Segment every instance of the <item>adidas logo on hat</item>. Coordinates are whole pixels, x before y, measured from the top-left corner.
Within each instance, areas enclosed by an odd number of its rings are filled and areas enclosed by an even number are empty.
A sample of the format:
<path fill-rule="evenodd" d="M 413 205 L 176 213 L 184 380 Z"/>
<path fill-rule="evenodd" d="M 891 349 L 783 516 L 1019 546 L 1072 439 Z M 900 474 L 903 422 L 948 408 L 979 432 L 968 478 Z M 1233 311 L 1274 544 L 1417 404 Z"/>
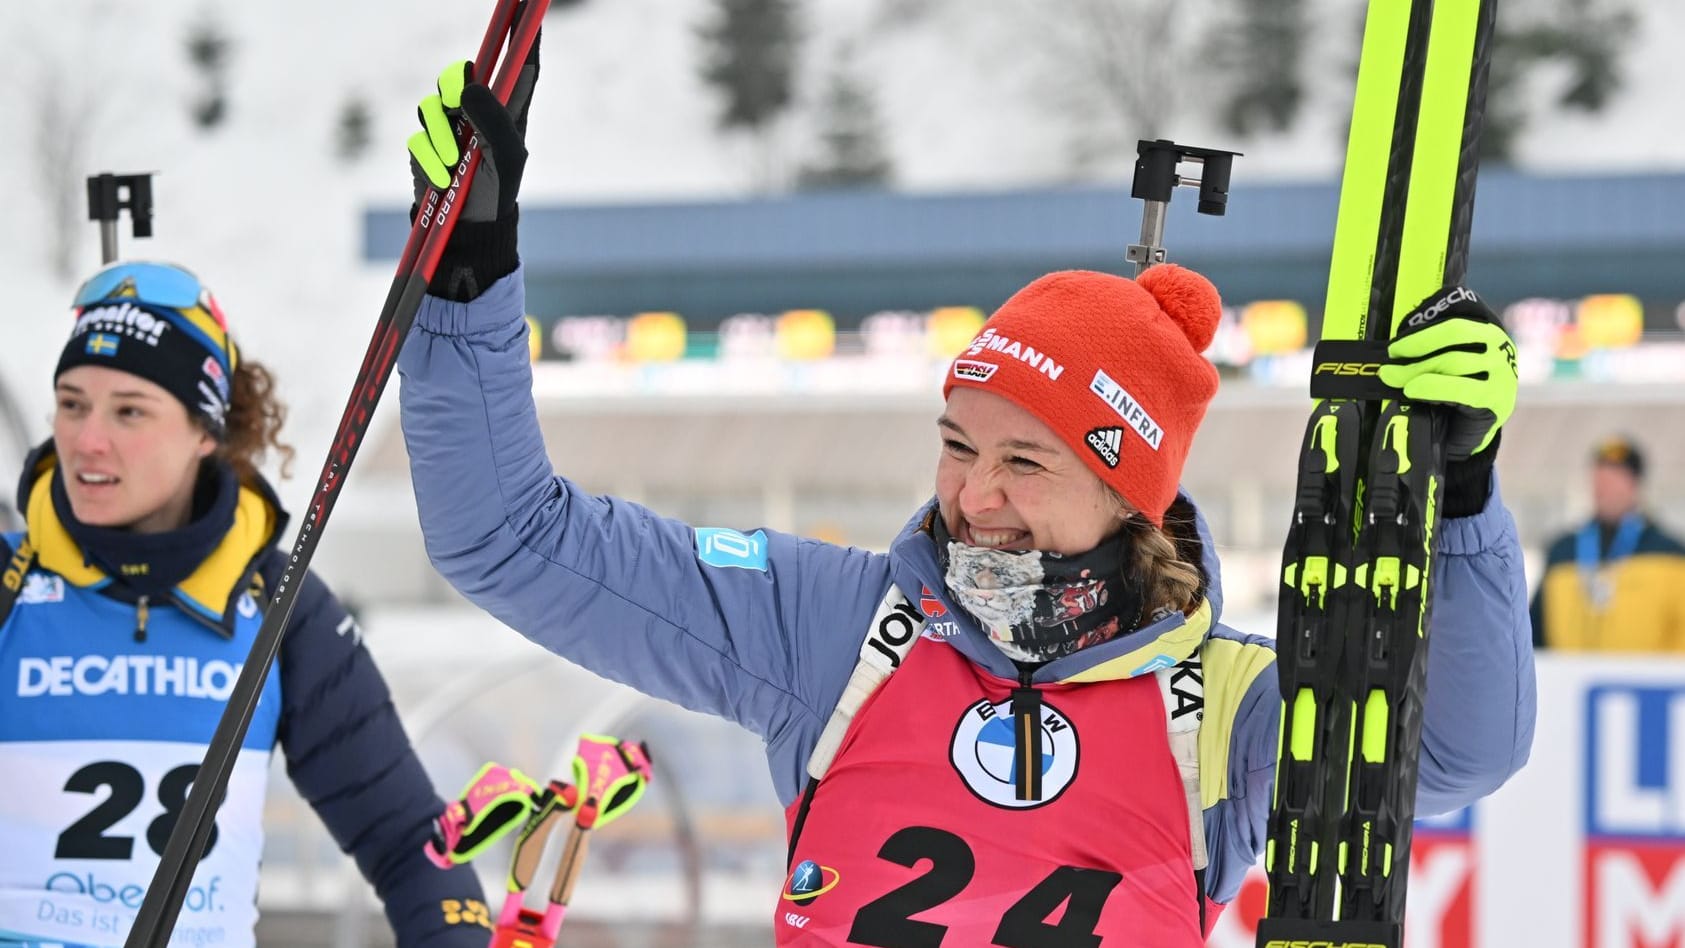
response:
<path fill-rule="evenodd" d="M 1086 442 L 1106 464 L 1110 468 L 1115 468 L 1119 465 L 1122 434 L 1122 428 L 1113 426 L 1090 430 L 1085 437 Z"/>

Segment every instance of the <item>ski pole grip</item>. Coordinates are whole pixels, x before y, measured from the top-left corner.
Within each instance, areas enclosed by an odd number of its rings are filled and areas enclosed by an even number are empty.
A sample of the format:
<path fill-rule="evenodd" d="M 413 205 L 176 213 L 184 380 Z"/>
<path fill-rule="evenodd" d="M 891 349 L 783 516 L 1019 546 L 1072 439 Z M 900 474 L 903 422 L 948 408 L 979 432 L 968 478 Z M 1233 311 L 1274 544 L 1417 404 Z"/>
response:
<path fill-rule="evenodd" d="M 570 838 L 570 847 L 564 856 L 564 863 L 559 866 L 549 898 L 551 903 L 564 906 L 570 904 L 577 883 L 580 877 L 589 845 L 590 830 L 576 827 Z"/>

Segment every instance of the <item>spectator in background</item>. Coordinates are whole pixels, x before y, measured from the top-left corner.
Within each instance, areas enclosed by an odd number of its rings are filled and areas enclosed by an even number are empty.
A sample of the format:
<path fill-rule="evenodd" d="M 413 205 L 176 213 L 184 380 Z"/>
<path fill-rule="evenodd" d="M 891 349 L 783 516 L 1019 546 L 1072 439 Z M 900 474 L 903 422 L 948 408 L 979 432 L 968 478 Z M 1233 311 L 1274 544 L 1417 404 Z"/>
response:
<path fill-rule="evenodd" d="M 1534 641 L 1538 646 L 1577 650 L 1656 652 L 1685 651 L 1685 546 L 1650 520 L 1640 509 L 1644 459 L 1636 444 L 1624 437 L 1613 437 L 1600 444 L 1592 455 L 1593 518 L 1578 529 L 1562 535 L 1549 548 L 1546 569 L 1531 606 Z"/>

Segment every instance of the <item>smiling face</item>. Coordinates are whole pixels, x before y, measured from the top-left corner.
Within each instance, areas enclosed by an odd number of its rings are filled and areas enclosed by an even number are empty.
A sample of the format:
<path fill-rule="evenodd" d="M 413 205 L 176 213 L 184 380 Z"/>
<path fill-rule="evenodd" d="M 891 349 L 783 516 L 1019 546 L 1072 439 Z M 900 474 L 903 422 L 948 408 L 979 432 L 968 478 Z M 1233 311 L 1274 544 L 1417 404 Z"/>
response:
<path fill-rule="evenodd" d="M 1119 500 L 1087 465 L 1037 417 L 1007 399 L 979 389 L 958 386 L 952 390 L 938 425 L 943 445 L 937 473 L 937 494 L 944 523 L 953 539 L 972 546 L 1016 551 L 1039 550 L 1069 555 L 1087 552 L 1121 528 L 1123 511 Z"/>
<path fill-rule="evenodd" d="M 216 441 L 189 416 L 184 405 L 157 384 L 125 372 L 97 366 L 79 366 L 62 373 L 55 386 L 54 442 L 71 506 L 77 518 L 88 525 L 151 533 L 175 529 L 187 523 L 200 462 L 215 450 Z"/>

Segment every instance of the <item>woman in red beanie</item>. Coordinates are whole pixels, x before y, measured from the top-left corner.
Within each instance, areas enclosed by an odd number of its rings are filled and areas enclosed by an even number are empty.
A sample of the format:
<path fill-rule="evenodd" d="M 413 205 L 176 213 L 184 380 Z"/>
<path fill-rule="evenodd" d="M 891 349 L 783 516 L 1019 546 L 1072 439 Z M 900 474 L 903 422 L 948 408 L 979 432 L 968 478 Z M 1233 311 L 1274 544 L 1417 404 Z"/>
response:
<path fill-rule="evenodd" d="M 427 548 L 436 567 L 466 596 L 545 648 L 641 691 L 737 721 L 765 739 L 773 782 L 787 808 L 789 877 L 773 911 L 777 944 L 909 946 L 1198 946 L 1262 848 L 1277 752 L 1279 701 L 1272 643 L 1222 626 L 1218 562 L 1205 524 L 1177 480 L 1218 378 L 1202 355 L 1219 319 L 1218 293 L 1202 276 L 1167 265 L 1134 280 L 1093 272 L 1052 273 L 1008 299 L 948 370 L 935 492 L 883 555 L 764 530 L 697 529 L 622 500 L 588 494 L 552 470 L 533 405 L 520 268 L 514 250 L 524 96 L 511 114 L 488 97 L 448 81 L 421 108 L 431 128 L 460 106 L 490 149 L 491 185 L 477 181 L 400 360 L 402 421 Z M 1468 305 L 1437 320 L 1458 350 L 1450 364 L 1424 351 L 1397 380 L 1412 398 L 1450 391 L 1475 453 L 1450 473 L 1434 568 L 1436 602 L 1418 803 L 1421 813 L 1451 811 L 1493 790 L 1525 761 L 1534 702 L 1520 549 L 1490 474 L 1495 431 L 1513 403 L 1515 378 L 1483 312 Z M 411 139 L 417 173 L 442 184 L 458 156 L 447 135 Z"/>

